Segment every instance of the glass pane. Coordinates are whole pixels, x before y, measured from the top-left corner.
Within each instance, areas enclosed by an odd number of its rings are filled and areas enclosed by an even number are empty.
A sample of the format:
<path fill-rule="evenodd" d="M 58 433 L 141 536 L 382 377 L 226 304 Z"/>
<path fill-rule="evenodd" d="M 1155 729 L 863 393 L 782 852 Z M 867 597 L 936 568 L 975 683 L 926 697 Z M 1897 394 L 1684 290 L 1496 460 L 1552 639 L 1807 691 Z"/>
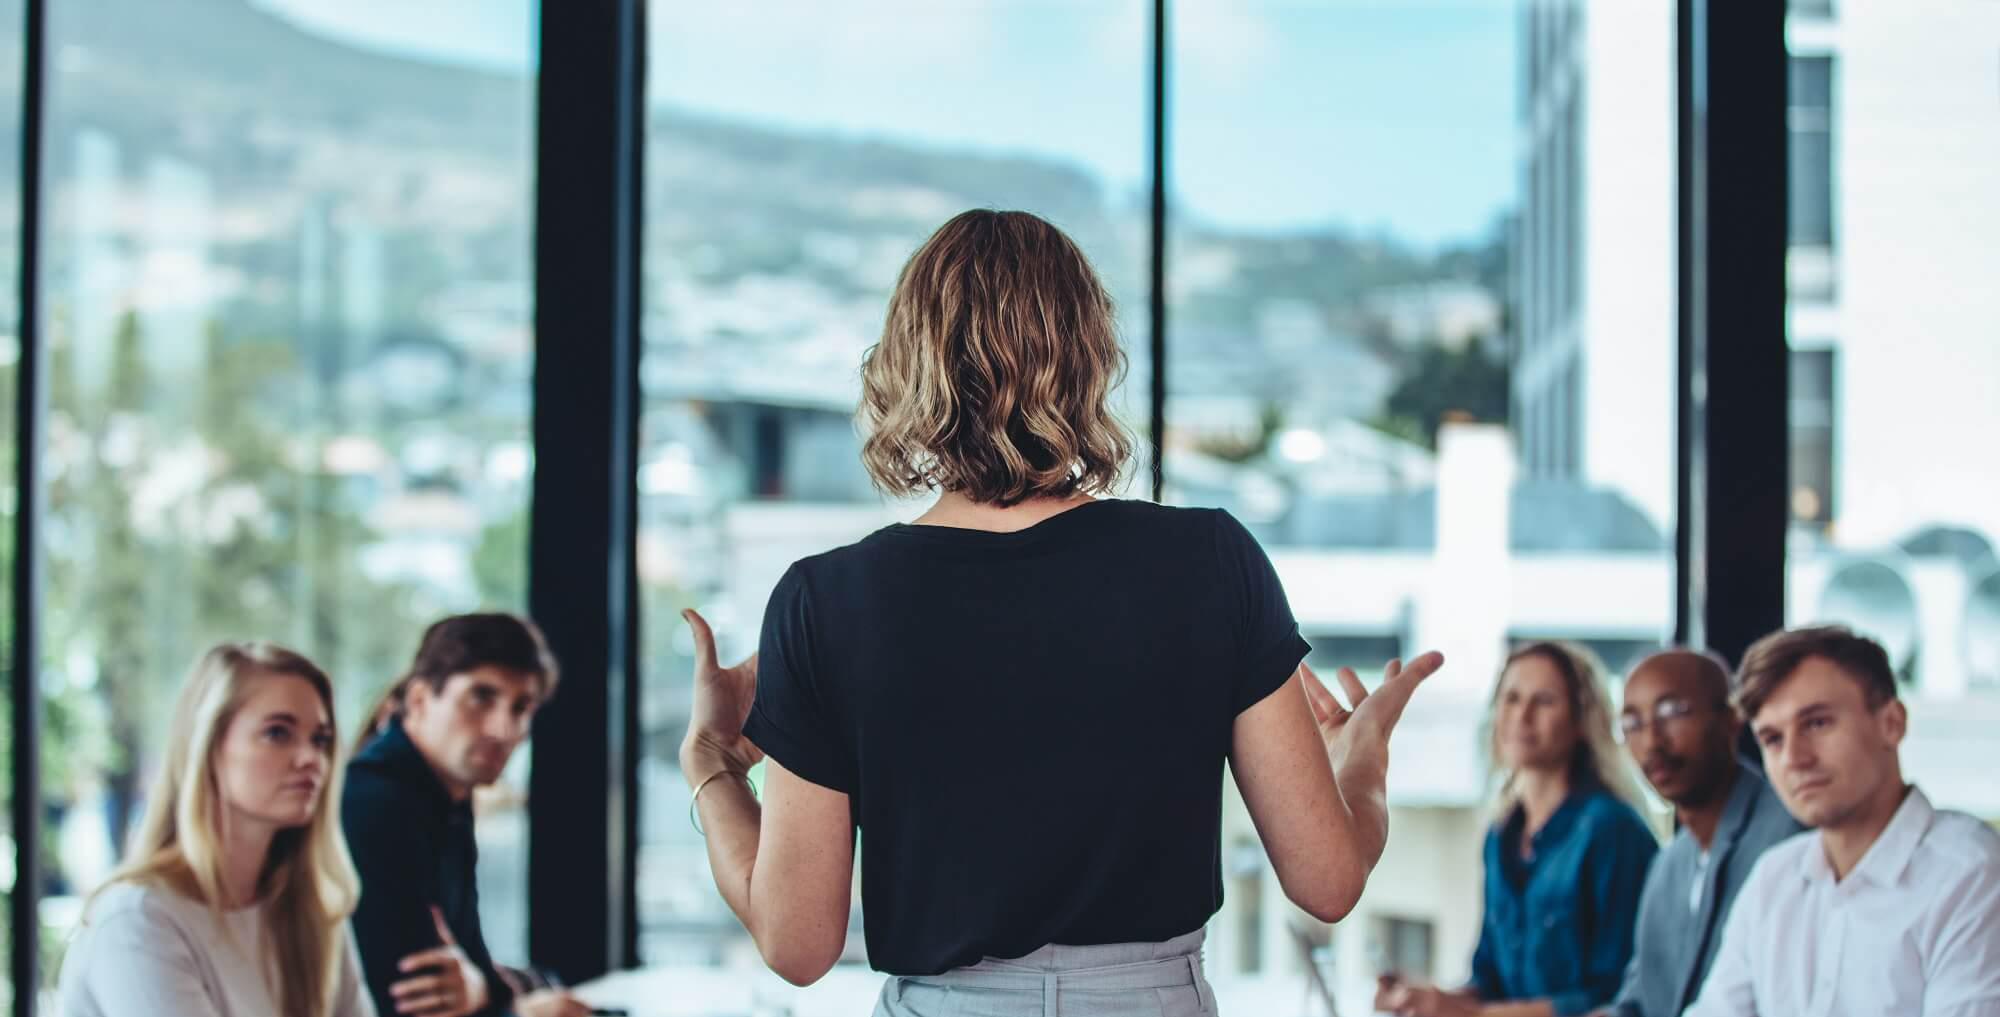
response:
<path fill-rule="evenodd" d="M 273 639 L 304 651 L 336 677 L 342 731 L 352 737 L 364 707 L 407 665 L 423 627 L 440 615 L 481 606 L 522 607 L 529 445 L 533 72 L 531 3 L 358 5 L 335 0 L 162 4 L 147 0 L 50 5 L 42 299 L 49 369 L 45 763 L 43 787 L 50 827 L 42 921 L 58 934 L 73 925 L 81 899 L 113 866 L 160 757 L 164 710 L 196 651 L 220 639 Z M 502 960 L 526 961 L 521 794 L 502 787 L 479 822 L 484 886 L 487 937 Z"/>
<path fill-rule="evenodd" d="M 1834 517 L 1833 463 L 1835 423 L 1834 354 L 1831 349 L 1794 349 L 1790 355 L 1791 384 L 1789 397 L 1791 512 L 1794 524 L 1823 531 Z"/>
<path fill-rule="evenodd" d="M 1487 697 L 1510 642 L 1553 637 L 1583 642 L 1617 674 L 1671 633 L 1673 599 L 1675 299 L 1674 4 L 1295 2 L 1178 1 L 1171 6 L 1173 120 L 1167 488 L 1171 501 L 1227 507 L 1269 549 L 1316 658 L 1378 669 L 1388 656 L 1442 648 L 1450 663 L 1404 718 L 1391 779 L 1393 844 L 1354 915 L 1331 931 L 1335 995 L 1343 1012 L 1368 1012 L 1379 966 L 1423 963 L 1442 985 L 1464 984 L 1480 922 L 1479 853 L 1487 815 L 1487 762 L 1479 741 Z M 1272 1012 L 1297 981 L 1291 910 L 1261 857 L 1232 878 L 1208 951 L 1224 1011 Z M 1225 843 L 1256 835 L 1239 801 L 1225 809 Z"/>
<path fill-rule="evenodd" d="M 14 530 L 18 499 L 15 482 L 16 458 L 17 374 L 19 359 L 19 280 L 21 249 L 20 195 L 22 83 L 25 53 L 23 0 L 0 0 L 0 529 L 0 636 L 0 688 L 9 694 L 0 705 L 0 883 L 0 909 L 8 909 L 16 879 L 11 804 L 14 788 L 12 760 L 13 716 L 11 690 L 18 677 L 12 672 Z M 12 922 L 0 918 L 0 963 L 11 964 L 0 976 L 0 1011 L 12 1006 Z"/>
<path fill-rule="evenodd" d="M 1994 323 L 2000 319 L 1999 199 L 1991 170 L 2000 158 L 2000 122 L 1992 114 L 2000 7 L 1919 0 L 1905 4 L 1841 4 L 1831 17 L 1789 18 L 1796 117 L 1800 68 L 1831 82 L 1810 86 L 1826 117 L 1820 153 L 1835 184 L 1825 196 L 1838 236 L 1825 257 L 1839 290 L 1807 299 L 1794 286 L 1789 313 L 1793 397 L 1792 444 L 1826 470 L 1824 502 L 1802 505 L 1799 494 L 1813 485 L 1795 461 L 1787 589 L 1787 622 L 1839 621 L 1882 641 L 1904 680 L 1911 721 L 1901 752 L 1905 773 L 1940 805 L 2000 818 L 2000 787 L 1990 778 L 1995 710 L 2000 708 L 2000 480 L 1991 446 L 2000 415 L 1991 387 L 2000 370 Z"/>
<path fill-rule="evenodd" d="M 1789 76 L 1788 106 L 1796 113 L 1800 111 L 1814 111 L 1823 114 L 1831 107 L 1831 81 L 1832 59 L 1825 56 L 1792 57 L 1788 60 Z"/>
<path fill-rule="evenodd" d="M 1832 148 L 1830 131 L 1825 129 L 1809 130 L 1794 129 L 1791 134 L 1789 154 L 1790 205 L 1789 241 L 1793 245 L 1803 247 L 1830 247 L 1833 241 Z"/>
<path fill-rule="evenodd" d="M 1788 110 L 1789 138 L 1789 241 L 1796 248 L 1829 248 L 1834 242 L 1833 152 L 1832 147 L 1833 104 L 1832 88 L 1833 60 L 1822 55 L 1790 58 Z M 1808 287 L 1805 280 L 1795 279 L 1795 288 L 1815 291 L 1800 295 L 1824 295 L 1824 287 Z M 1825 252 L 1814 252 L 1823 258 L 1831 255 Z"/>
<path fill-rule="evenodd" d="M 696 606 L 715 624 L 725 658 L 752 652 L 770 589 L 791 561 L 851 541 L 888 522 L 913 516 L 928 502 L 887 503 L 868 486 L 852 422 L 861 352 L 876 340 L 896 273 L 918 244 L 954 213 L 977 206 L 1024 209 L 1051 219 L 1081 243 L 1117 299 L 1133 372 L 1125 386 L 1127 420 L 1146 421 L 1147 67 L 1148 5 L 1138 0 L 1082 5 L 1006 0 L 968 7 L 902 0 L 831 6 L 797 0 L 749 7 L 660 1 L 649 6 L 649 56 L 640 559 L 644 603 L 645 753 L 641 763 L 642 841 L 638 883 L 641 961 L 681 972 L 673 986 L 691 1013 L 741 1013 L 793 999 L 793 991 L 768 972 L 715 890 L 676 761 L 689 695 L 690 645 L 677 611 Z M 866 1012 L 880 977 L 845 963 L 815 993 L 859 985 L 857 998 L 828 1012 Z M 858 909 L 848 961 L 862 959 Z"/>

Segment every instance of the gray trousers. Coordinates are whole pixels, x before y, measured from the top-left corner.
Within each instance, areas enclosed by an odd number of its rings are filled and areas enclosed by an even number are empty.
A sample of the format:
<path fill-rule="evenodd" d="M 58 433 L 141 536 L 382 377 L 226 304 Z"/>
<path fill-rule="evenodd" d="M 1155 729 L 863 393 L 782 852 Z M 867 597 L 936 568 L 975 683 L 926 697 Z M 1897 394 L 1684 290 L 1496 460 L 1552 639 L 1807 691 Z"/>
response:
<path fill-rule="evenodd" d="M 1201 947 L 1205 933 L 1200 930 L 1163 942 L 1082 946 L 1047 945 L 1019 959 L 991 959 L 933 976 L 892 976 L 886 981 L 873 1017 L 1216 1017 L 1214 996 L 1201 968 Z"/>

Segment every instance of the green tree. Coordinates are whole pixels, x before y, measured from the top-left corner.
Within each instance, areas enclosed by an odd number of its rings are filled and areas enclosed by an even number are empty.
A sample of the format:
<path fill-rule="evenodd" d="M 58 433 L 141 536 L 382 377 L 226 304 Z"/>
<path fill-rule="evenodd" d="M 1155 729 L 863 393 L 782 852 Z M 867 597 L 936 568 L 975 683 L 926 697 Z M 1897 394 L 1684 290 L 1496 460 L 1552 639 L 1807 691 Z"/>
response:
<path fill-rule="evenodd" d="M 1456 417 L 1483 423 L 1506 423 L 1509 398 L 1509 372 L 1503 359 L 1488 353 L 1484 339 L 1475 337 L 1458 347 L 1430 343 L 1404 364 L 1374 423 L 1380 430 L 1421 441 L 1427 447 L 1435 449 L 1439 428 L 1447 418 Z"/>
<path fill-rule="evenodd" d="M 1233 463 L 1245 463 L 1259 460 L 1266 456 L 1275 437 L 1284 427 L 1284 409 L 1275 402 L 1267 401 L 1259 407 L 1257 428 L 1254 434 L 1243 436 L 1211 437 L 1200 440 L 1196 443 L 1197 450 L 1214 458 Z"/>
<path fill-rule="evenodd" d="M 524 507 L 494 522 L 484 529 L 474 551 L 473 572 L 482 603 L 507 610 L 525 611 L 527 606 L 529 513 Z"/>
<path fill-rule="evenodd" d="M 357 552 L 375 539 L 339 480 L 321 468 L 318 449 L 298 427 L 300 373 L 291 344 L 262 338 L 231 338 L 213 325 L 204 332 L 200 376 L 194 391 L 154 376 L 136 316 L 126 315 L 115 328 L 100 388 L 84 391 L 72 346 L 51 344 L 45 643 L 52 672 L 44 749 L 56 755 L 42 787 L 51 807 L 62 809 L 90 774 L 104 783 L 113 849 L 121 849 L 144 790 L 141 748 L 156 745 L 182 668 L 202 647 L 223 639 L 276 639 L 302 649 L 335 676 L 345 718 L 392 670 L 410 635 L 410 590 L 372 580 L 358 567 Z M 74 890 L 51 853 L 47 888 Z M 80 706 L 73 729 L 57 728 L 58 703 Z"/>

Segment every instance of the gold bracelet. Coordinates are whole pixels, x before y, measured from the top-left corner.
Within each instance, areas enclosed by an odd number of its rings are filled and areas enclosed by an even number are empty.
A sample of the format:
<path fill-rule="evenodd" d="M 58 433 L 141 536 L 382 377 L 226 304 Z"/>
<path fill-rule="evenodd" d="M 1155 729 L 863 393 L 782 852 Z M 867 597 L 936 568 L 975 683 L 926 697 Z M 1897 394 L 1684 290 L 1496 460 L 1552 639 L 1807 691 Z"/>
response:
<path fill-rule="evenodd" d="M 690 820 L 697 833 L 705 838 L 706 834 L 699 822 L 697 807 L 699 794 L 715 779 L 725 776 L 734 776 L 741 779 L 755 801 L 758 794 L 756 787 L 750 780 L 747 774 L 725 769 L 712 774 L 697 785 L 690 799 Z"/>

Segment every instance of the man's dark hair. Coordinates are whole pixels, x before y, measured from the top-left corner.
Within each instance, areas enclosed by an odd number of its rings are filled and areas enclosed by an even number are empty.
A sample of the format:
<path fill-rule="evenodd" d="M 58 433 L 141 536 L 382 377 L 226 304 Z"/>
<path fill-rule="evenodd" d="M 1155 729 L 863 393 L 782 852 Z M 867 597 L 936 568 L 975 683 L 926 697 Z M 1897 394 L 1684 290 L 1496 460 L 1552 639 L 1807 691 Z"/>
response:
<path fill-rule="evenodd" d="M 539 701 L 551 697 L 558 681 L 558 666 L 539 628 L 526 617 L 500 611 L 449 616 L 428 627 L 410 666 L 379 701 L 359 735 L 357 750 L 393 717 L 401 714 L 407 690 L 417 681 L 440 691 L 451 676 L 484 667 L 497 667 L 532 679 Z"/>

